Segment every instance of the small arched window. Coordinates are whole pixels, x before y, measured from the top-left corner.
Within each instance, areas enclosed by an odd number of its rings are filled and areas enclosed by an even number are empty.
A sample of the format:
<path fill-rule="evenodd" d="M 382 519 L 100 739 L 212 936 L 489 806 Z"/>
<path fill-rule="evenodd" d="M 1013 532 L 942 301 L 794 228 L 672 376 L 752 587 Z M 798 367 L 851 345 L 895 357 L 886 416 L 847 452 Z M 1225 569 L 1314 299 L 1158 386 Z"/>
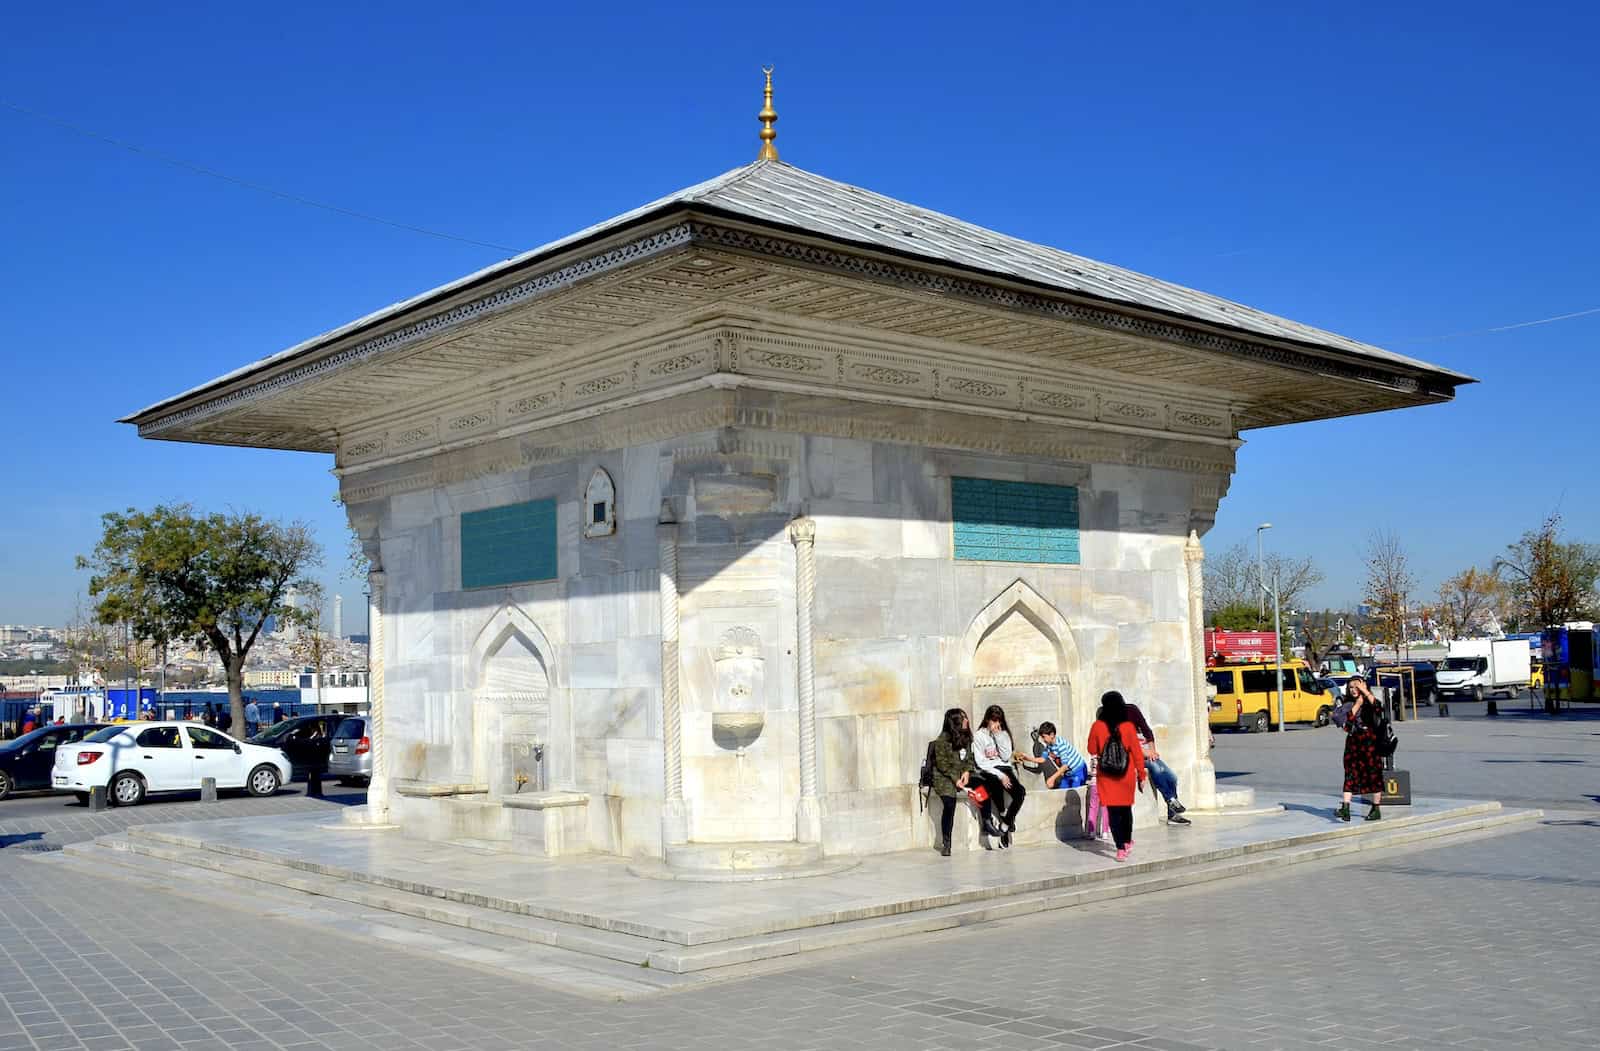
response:
<path fill-rule="evenodd" d="M 611 477 L 605 469 L 596 467 L 586 487 L 583 500 L 584 532 L 585 537 L 592 538 L 613 535 L 616 529 L 616 493 Z"/>

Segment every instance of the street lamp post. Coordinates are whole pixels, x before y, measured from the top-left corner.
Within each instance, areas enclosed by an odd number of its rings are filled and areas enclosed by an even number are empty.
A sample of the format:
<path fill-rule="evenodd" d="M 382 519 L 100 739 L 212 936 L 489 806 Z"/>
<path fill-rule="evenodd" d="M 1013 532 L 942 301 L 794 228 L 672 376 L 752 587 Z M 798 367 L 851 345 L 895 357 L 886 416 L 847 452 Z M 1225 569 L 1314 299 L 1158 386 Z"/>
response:
<path fill-rule="evenodd" d="M 1273 527 L 1271 523 L 1263 523 L 1257 527 L 1256 531 L 1258 551 L 1258 619 L 1264 619 L 1265 586 L 1264 567 L 1262 548 L 1262 533 Z"/>
<path fill-rule="evenodd" d="M 1281 733 L 1286 731 L 1283 680 L 1281 617 L 1279 573 L 1275 571 L 1271 592 L 1274 609 L 1275 671 L 1277 686 L 1277 706 L 1278 710 L 1277 731 Z M 1262 533 L 1272 528 L 1272 523 L 1262 523 L 1257 527 L 1258 555 L 1259 616 L 1264 617 L 1265 599 L 1268 589 L 1264 574 L 1264 565 L 1262 549 Z"/>
<path fill-rule="evenodd" d="M 1275 571 L 1273 585 L 1274 625 L 1278 710 L 1278 733 L 1286 732 L 1283 677 L 1281 620 L 1280 607 L 1280 573 Z"/>

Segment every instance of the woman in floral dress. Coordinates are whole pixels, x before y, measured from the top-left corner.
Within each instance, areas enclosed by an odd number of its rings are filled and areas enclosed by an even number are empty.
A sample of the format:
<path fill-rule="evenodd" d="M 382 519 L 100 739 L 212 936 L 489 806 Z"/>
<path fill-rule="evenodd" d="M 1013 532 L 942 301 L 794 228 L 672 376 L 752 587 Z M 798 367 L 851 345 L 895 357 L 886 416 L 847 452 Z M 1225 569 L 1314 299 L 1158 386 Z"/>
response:
<path fill-rule="evenodd" d="M 1367 795 L 1371 801 L 1371 808 L 1364 818 L 1369 821 L 1379 820 L 1384 777 L 1383 760 L 1380 750 L 1382 738 L 1382 718 L 1378 705 L 1364 681 L 1353 677 L 1346 689 L 1354 704 L 1345 725 L 1343 801 L 1336 814 L 1339 819 L 1347 822 L 1351 820 L 1351 801 L 1354 794 Z"/>

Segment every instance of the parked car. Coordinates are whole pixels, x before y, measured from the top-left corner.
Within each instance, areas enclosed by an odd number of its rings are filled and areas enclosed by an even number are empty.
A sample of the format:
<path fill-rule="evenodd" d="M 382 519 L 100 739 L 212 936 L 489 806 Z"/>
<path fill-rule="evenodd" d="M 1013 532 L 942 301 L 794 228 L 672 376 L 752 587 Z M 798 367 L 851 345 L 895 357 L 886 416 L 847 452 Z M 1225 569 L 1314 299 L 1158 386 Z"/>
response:
<path fill-rule="evenodd" d="M 327 774 L 331 740 L 335 731 L 345 718 L 343 714 L 299 716 L 278 723 L 250 738 L 249 743 L 279 749 L 290 759 L 294 779 L 306 778 L 312 772 Z"/>
<path fill-rule="evenodd" d="M 1375 690 L 1381 685 L 1398 691 L 1403 683 L 1408 698 L 1414 681 L 1416 693 L 1416 703 L 1420 705 L 1431 705 L 1438 697 L 1436 666 L 1429 660 L 1406 660 L 1402 661 L 1375 661 L 1365 675 L 1366 683 Z M 1383 672 L 1379 669 L 1411 668 L 1411 675 L 1392 671 Z"/>
<path fill-rule="evenodd" d="M 214 777 L 217 789 L 244 788 L 256 796 L 272 796 L 291 776 L 291 763 L 279 749 L 240 742 L 221 732 L 193 722 L 137 722 L 109 726 L 84 738 L 81 743 L 58 746 L 52 773 L 52 787 L 58 792 L 70 792 L 86 802 L 93 787 L 106 787 L 110 801 L 120 806 L 141 803 L 149 793 L 199 790 L 203 777 Z"/>
<path fill-rule="evenodd" d="M 328 775 L 338 779 L 340 784 L 370 783 L 372 771 L 371 741 L 368 731 L 368 719 L 363 716 L 346 716 L 333 733 L 328 764 Z"/>
<path fill-rule="evenodd" d="M 0 800 L 6 799 L 13 791 L 47 789 L 51 787 L 51 772 L 58 747 L 80 741 L 86 736 L 103 728 L 106 724 L 90 723 L 47 726 L 0 745 Z"/>
<path fill-rule="evenodd" d="M 1209 722 L 1212 728 L 1228 727 L 1255 732 L 1265 732 L 1277 724 L 1277 677 L 1274 666 L 1269 664 L 1220 665 L 1206 670 L 1207 683 L 1216 689 L 1216 701 L 1210 708 Z M 1306 722 L 1319 726 L 1327 725 L 1337 700 L 1314 676 L 1304 662 L 1296 660 L 1283 663 L 1283 686 L 1284 718 L 1287 723 Z"/>

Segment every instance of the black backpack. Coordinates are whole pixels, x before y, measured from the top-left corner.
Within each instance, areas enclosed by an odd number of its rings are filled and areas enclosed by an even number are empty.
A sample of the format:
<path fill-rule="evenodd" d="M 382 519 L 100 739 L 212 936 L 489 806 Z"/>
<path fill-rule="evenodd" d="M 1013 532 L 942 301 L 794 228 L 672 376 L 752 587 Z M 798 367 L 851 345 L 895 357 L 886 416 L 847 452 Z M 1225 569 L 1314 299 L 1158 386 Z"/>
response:
<path fill-rule="evenodd" d="M 1377 750 L 1380 756 L 1390 759 L 1395 753 L 1398 746 L 1398 736 L 1384 706 L 1380 706 L 1376 709 L 1379 714 L 1379 722 L 1375 728 L 1378 739 Z"/>
<path fill-rule="evenodd" d="M 1127 772 L 1129 765 L 1128 751 L 1120 740 L 1120 725 L 1112 730 L 1111 735 L 1099 754 L 1099 771 L 1113 777 L 1120 777 Z"/>
<path fill-rule="evenodd" d="M 930 741 L 927 746 L 925 757 L 919 773 L 919 812 L 925 806 L 932 789 L 935 769 L 935 747 L 936 741 Z"/>

